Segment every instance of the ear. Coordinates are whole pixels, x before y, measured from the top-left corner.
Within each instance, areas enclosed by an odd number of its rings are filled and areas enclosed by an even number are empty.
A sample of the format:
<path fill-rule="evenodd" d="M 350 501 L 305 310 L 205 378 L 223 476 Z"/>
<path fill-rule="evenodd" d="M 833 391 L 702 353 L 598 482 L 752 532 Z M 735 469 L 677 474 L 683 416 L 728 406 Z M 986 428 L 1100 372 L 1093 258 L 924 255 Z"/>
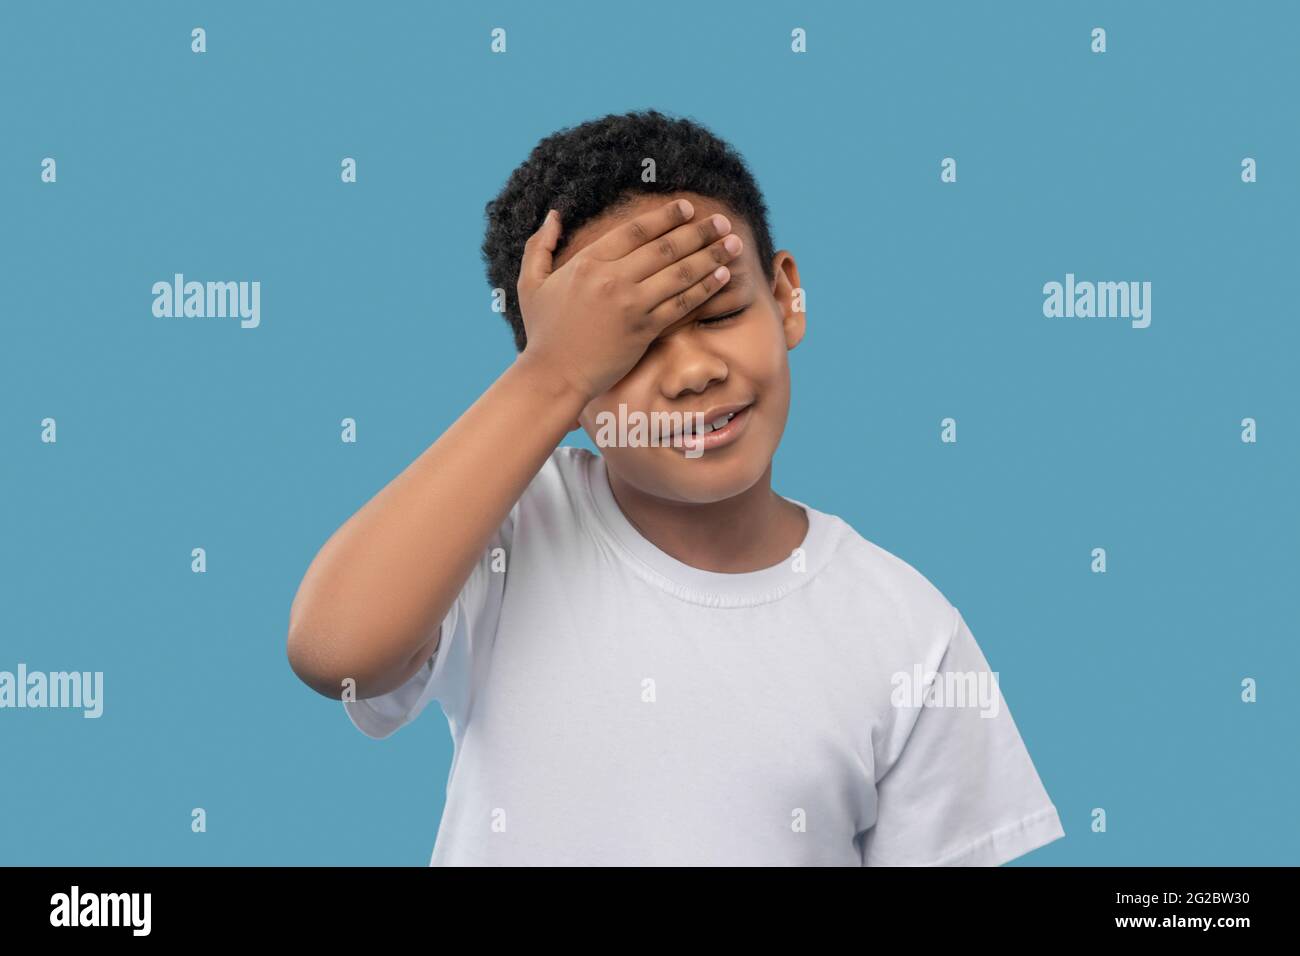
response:
<path fill-rule="evenodd" d="M 782 327 L 788 350 L 794 349 L 802 340 L 806 331 L 806 315 L 804 291 L 800 285 L 798 269 L 793 255 L 786 250 L 779 250 L 773 260 L 774 279 L 772 289 L 773 296 L 781 313 Z"/>

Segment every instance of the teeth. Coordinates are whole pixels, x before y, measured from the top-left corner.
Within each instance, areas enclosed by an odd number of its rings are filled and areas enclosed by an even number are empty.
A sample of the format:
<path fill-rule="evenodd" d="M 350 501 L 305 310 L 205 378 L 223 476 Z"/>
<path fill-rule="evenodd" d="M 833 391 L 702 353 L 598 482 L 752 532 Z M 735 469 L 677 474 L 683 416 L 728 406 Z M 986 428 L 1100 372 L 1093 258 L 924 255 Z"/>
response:
<path fill-rule="evenodd" d="M 724 427 L 739 412 L 733 412 L 723 416 L 711 423 L 705 423 L 698 433 L 701 435 L 707 434 L 714 430 Z M 692 425 L 688 420 L 682 432 L 682 436 L 688 436 L 694 432 Z"/>

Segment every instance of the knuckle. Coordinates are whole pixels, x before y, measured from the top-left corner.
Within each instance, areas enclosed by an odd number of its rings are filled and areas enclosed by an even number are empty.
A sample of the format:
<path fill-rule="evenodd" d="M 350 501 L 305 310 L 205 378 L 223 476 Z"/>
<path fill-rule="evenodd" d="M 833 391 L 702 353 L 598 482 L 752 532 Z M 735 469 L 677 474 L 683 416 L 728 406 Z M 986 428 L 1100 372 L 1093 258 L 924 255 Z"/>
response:
<path fill-rule="evenodd" d="M 678 258 L 677 253 L 676 245 L 669 236 L 662 236 L 656 246 L 658 254 L 662 257 L 670 261 L 674 261 Z"/>
<path fill-rule="evenodd" d="M 614 292 L 610 297 L 617 311 L 626 315 L 635 314 L 640 312 L 638 299 L 631 289 L 623 288 Z"/>
<path fill-rule="evenodd" d="M 634 221 L 629 224 L 628 228 L 632 238 L 638 245 L 642 244 L 648 240 L 649 236 L 644 226 L 639 221 Z"/>
<path fill-rule="evenodd" d="M 595 280 L 594 287 L 597 294 L 605 299 L 614 299 L 619 296 L 621 284 L 616 276 L 606 274 L 599 277 Z"/>

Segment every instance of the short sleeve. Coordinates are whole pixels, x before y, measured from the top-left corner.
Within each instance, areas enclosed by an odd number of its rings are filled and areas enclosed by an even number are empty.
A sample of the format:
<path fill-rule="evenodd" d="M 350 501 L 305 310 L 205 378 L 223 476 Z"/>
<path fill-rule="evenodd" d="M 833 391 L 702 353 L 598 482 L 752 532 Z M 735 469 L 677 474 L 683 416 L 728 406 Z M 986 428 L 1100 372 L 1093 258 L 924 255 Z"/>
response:
<path fill-rule="evenodd" d="M 1000 685 L 960 613 L 956 609 L 953 631 L 938 667 L 923 676 L 926 690 L 914 698 L 916 717 L 899 756 L 877 781 L 876 820 L 862 840 L 862 859 L 865 866 L 998 866 L 1065 835 L 1057 813 L 1037 773 L 1002 694 Z"/>
<path fill-rule="evenodd" d="M 438 700 L 453 728 L 464 723 L 473 699 L 475 661 L 483 657 L 494 638 L 504 596 L 517 504 L 494 534 L 443 620 L 438 647 L 425 663 L 402 685 L 381 696 L 343 702 L 345 711 L 355 726 L 368 737 L 379 739 L 386 738 L 418 716 L 431 701 Z"/>

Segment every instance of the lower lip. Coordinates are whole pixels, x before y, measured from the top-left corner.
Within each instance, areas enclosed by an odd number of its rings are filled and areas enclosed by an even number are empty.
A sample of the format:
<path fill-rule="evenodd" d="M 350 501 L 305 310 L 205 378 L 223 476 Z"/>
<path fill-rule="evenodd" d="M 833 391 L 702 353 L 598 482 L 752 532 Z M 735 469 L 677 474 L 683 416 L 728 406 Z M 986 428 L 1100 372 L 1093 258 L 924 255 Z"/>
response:
<path fill-rule="evenodd" d="M 688 435 L 680 441 L 683 454 L 700 452 L 701 448 L 706 452 L 732 443 L 737 440 L 744 431 L 750 417 L 752 404 L 736 414 L 725 426 L 705 434 L 698 439 Z"/>

